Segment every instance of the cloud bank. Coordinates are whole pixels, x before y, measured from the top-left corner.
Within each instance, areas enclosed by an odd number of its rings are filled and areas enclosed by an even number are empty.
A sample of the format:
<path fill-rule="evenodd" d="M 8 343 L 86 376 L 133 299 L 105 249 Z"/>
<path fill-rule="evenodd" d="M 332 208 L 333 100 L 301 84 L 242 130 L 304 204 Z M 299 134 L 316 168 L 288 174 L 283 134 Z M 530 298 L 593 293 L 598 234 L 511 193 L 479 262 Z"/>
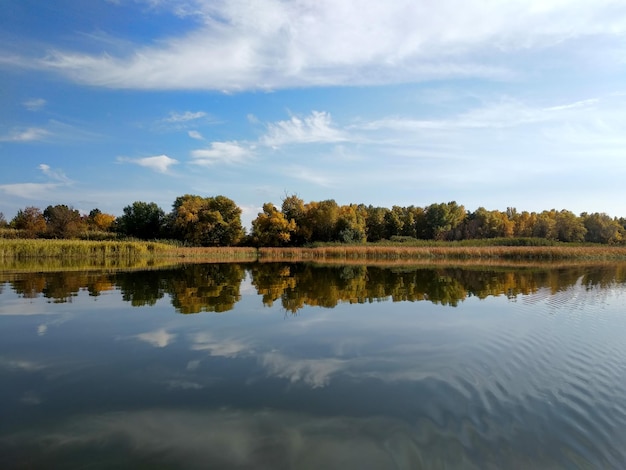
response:
<path fill-rule="evenodd" d="M 513 0 L 498 2 L 442 0 L 437 2 L 400 0 L 389 2 L 346 0 L 339 2 L 312 0 L 293 1 L 277 0 L 258 0 L 253 3 L 242 0 L 187 0 L 169 4 L 148 1 L 151 6 L 174 15 L 195 18 L 196 28 L 175 36 L 163 37 L 149 44 L 136 44 L 125 53 L 104 49 L 100 55 L 68 50 L 54 49 L 36 62 L 36 66 L 57 71 L 75 81 L 103 87 L 139 89 L 200 89 L 230 91 L 318 86 L 354 86 L 414 82 L 442 78 L 477 77 L 495 79 L 511 78 L 527 69 L 516 65 L 512 52 L 539 52 L 533 63 L 536 69 L 550 64 L 541 64 L 541 51 L 567 43 L 625 37 L 626 33 L 626 8 L 623 3 L 613 0 L 560 0 L 548 2 L 544 0 Z M 573 47 L 559 59 L 566 63 L 575 63 L 582 49 Z"/>

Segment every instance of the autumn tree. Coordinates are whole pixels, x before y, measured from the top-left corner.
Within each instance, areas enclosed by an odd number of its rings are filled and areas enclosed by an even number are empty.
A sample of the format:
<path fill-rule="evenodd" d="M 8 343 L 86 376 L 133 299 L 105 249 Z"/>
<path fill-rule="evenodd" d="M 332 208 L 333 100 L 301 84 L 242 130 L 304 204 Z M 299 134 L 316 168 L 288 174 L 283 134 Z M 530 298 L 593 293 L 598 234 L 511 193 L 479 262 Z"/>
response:
<path fill-rule="evenodd" d="M 99 209 L 96 208 L 91 210 L 87 218 L 87 222 L 90 227 L 95 230 L 104 231 L 109 231 L 113 226 L 117 218 L 114 215 L 101 212 Z"/>
<path fill-rule="evenodd" d="M 52 206 L 51 204 L 44 210 L 43 215 L 47 225 L 46 235 L 56 238 L 72 238 L 76 236 L 85 229 L 81 215 L 78 210 L 74 209 L 63 204 Z"/>
<path fill-rule="evenodd" d="M 152 239 L 160 237 L 163 229 L 165 218 L 165 213 L 156 203 L 152 202 L 149 203 L 140 201 L 136 201 L 131 205 L 124 207 L 122 216 L 117 219 L 117 230 L 124 235 L 135 237 L 142 239 Z"/>
<path fill-rule="evenodd" d="M 282 201 L 281 210 L 286 220 L 291 221 L 293 220 L 295 224 L 295 229 L 290 238 L 290 245 L 300 246 L 310 241 L 312 234 L 311 229 L 306 219 L 306 210 L 304 201 L 296 195 L 291 195 L 285 197 Z"/>
<path fill-rule="evenodd" d="M 361 243 L 365 241 L 366 237 L 365 208 L 354 204 L 340 206 L 336 226 L 336 239 L 341 242 L 350 243 Z"/>
<path fill-rule="evenodd" d="M 537 221 L 537 214 L 534 212 L 530 213 L 527 211 L 523 211 L 519 213 L 513 208 L 508 208 L 507 212 L 509 219 L 514 222 L 514 236 L 521 237 L 532 237 L 533 235 L 534 227 Z"/>
<path fill-rule="evenodd" d="M 309 227 L 312 234 L 311 241 L 329 242 L 337 239 L 336 234 L 336 229 L 339 213 L 339 207 L 333 199 L 316 202 L 310 202 L 305 206 L 306 210 L 305 225 Z"/>
<path fill-rule="evenodd" d="M 272 203 L 267 203 L 263 205 L 263 212 L 258 214 L 257 218 L 252 221 L 252 239 L 254 244 L 258 246 L 284 246 L 290 243 L 292 234 L 296 231 L 296 224 L 293 218 L 288 220 L 283 213 L 276 208 Z"/>
<path fill-rule="evenodd" d="M 10 225 L 13 228 L 24 231 L 27 237 L 34 237 L 45 232 L 46 230 L 46 221 L 40 209 L 36 207 L 30 206 L 23 210 L 19 210 L 14 218 L 11 220 Z"/>
<path fill-rule="evenodd" d="M 489 211 L 480 206 L 477 210 L 468 215 L 465 224 L 465 238 L 485 238 L 512 237 L 514 233 L 515 222 L 509 219 L 508 213 L 495 210 Z"/>
<path fill-rule="evenodd" d="M 200 196 L 187 194 L 176 198 L 170 218 L 172 232 L 174 236 L 190 244 L 200 246 L 229 246 L 237 244 L 243 237 L 244 233 L 241 221 L 241 209 L 231 200 L 224 196 L 208 197 L 204 198 Z"/>

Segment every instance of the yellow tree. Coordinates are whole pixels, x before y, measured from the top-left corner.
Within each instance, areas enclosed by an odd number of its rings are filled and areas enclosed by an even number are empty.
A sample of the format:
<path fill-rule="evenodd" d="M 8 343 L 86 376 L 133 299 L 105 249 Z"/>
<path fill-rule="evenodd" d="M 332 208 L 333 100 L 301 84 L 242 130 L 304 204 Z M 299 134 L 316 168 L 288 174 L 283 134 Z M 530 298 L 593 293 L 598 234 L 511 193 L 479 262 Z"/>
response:
<path fill-rule="evenodd" d="M 294 219 L 288 220 L 283 213 L 276 208 L 272 203 L 264 203 L 263 210 L 252 223 L 252 236 L 254 244 L 260 246 L 284 246 L 290 243 L 292 235 L 296 230 L 296 224 Z"/>

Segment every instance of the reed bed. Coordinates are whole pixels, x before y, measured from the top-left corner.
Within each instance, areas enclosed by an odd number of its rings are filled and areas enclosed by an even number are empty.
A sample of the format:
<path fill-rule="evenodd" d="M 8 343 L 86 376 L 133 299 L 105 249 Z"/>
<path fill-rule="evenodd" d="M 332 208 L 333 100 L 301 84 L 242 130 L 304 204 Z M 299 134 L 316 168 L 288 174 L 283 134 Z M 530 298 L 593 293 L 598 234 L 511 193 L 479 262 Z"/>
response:
<path fill-rule="evenodd" d="M 585 260 L 626 260 L 626 247 L 592 246 L 424 246 L 420 247 L 408 246 L 329 246 L 309 248 L 259 248 L 259 260 L 287 260 L 291 261 L 324 260 L 468 260 L 474 259 L 487 260 L 532 261 Z"/>
<path fill-rule="evenodd" d="M 167 245 L 154 242 L 117 241 L 56 240 L 34 239 L 24 240 L 0 239 L 0 260 L 9 260 L 13 259 L 22 260 L 39 258 L 88 259 L 101 259 L 112 258 L 131 259 L 154 256 L 164 253 L 171 248 Z"/>
<path fill-rule="evenodd" d="M 227 260 L 240 261 L 256 261 L 258 256 L 258 252 L 256 248 L 252 247 L 169 247 L 163 256 L 182 258 L 186 260 L 203 260 L 203 259 L 215 261 Z"/>

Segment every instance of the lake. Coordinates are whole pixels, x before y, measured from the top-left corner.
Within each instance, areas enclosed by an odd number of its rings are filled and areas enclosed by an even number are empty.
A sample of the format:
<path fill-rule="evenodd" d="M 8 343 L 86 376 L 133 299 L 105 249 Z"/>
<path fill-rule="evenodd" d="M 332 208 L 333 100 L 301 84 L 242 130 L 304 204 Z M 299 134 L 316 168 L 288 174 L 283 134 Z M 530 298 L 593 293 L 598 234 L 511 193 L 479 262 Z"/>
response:
<path fill-rule="evenodd" d="M 172 268 L 134 271 L 70 271 L 27 273 L 0 271 L 0 468 L 90 468 L 377 469 L 626 468 L 626 266 L 621 264 L 516 267 L 432 266 L 323 266 L 295 263 L 187 264 Z"/>

